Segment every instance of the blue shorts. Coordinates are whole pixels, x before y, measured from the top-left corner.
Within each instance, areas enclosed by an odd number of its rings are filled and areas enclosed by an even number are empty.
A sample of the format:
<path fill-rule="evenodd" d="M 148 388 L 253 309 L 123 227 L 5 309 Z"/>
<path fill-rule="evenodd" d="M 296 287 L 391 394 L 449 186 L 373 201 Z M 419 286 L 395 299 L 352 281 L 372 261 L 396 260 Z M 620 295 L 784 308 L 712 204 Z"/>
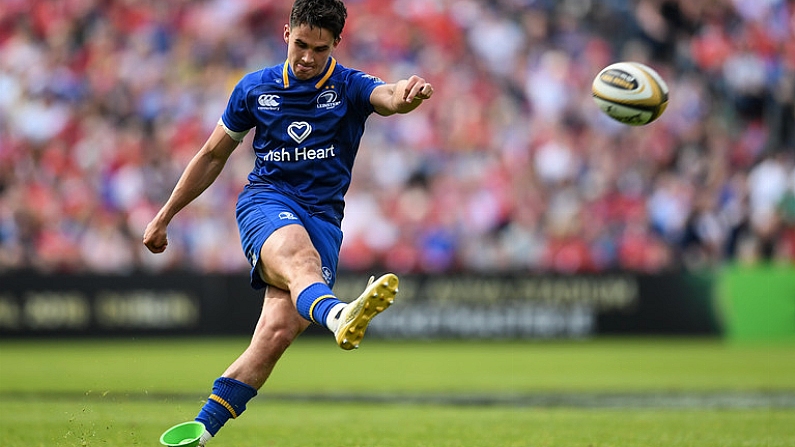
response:
<path fill-rule="evenodd" d="M 322 265 L 322 274 L 329 287 L 334 286 L 342 238 L 342 232 L 338 224 L 325 219 L 320 215 L 310 213 L 293 200 L 277 192 L 259 190 L 247 187 L 239 194 L 236 210 L 236 215 L 242 247 L 251 265 L 251 286 L 255 289 L 261 289 L 267 286 L 257 270 L 261 247 L 270 235 L 279 228 L 293 224 L 300 224 L 306 229 L 315 248 L 319 253 Z"/>

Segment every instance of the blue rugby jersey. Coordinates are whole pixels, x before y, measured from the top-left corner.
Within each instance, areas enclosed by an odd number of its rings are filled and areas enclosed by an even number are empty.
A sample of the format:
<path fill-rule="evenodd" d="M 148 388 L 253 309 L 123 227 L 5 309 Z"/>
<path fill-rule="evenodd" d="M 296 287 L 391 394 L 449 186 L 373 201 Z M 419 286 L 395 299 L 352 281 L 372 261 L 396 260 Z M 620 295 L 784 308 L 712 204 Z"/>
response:
<path fill-rule="evenodd" d="M 342 220 L 345 194 L 350 184 L 352 170 L 367 118 L 375 111 L 369 100 L 373 88 L 385 82 L 378 78 L 338 64 L 334 58 L 330 58 L 325 72 L 311 80 L 302 81 L 294 77 L 287 62 L 245 75 L 234 88 L 222 120 L 230 130 L 240 132 L 255 128 L 253 147 L 256 157 L 254 168 L 248 177 L 250 188 L 262 188 L 284 194 L 306 207 L 311 213 L 324 213 L 337 222 Z"/>

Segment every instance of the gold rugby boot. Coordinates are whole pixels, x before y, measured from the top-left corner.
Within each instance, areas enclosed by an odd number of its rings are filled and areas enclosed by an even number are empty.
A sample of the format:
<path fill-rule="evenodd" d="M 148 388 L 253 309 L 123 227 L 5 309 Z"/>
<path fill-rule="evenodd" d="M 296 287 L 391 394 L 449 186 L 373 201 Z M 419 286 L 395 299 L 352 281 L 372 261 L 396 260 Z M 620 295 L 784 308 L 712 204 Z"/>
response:
<path fill-rule="evenodd" d="M 376 280 L 371 277 L 367 287 L 357 299 L 346 305 L 340 315 L 339 325 L 335 333 L 336 342 L 342 349 L 351 350 L 358 347 L 372 318 L 382 312 L 392 304 L 397 293 L 399 280 L 396 275 L 388 273 Z"/>

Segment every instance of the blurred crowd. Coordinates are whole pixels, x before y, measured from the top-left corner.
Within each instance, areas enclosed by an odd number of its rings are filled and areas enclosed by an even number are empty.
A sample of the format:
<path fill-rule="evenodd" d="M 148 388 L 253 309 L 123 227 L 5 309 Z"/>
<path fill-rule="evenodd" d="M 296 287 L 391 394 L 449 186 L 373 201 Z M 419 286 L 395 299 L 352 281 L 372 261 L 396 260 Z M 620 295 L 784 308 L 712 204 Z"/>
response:
<path fill-rule="evenodd" d="M 374 115 L 368 124 L 347 202 L 340 268 L 355 271 L 383 268 L 398 272 L 525 271 L 572 273 L 626 270 L 646 273 L 713 268 L 727 262 L 795 262 L 795 1 L 777 0 L 348 0 L 349 19 L 335 57 L 339 62 L 391 81 L 417 73 L 434 84 L 436 95 L 413 114 L 385 119 Z M 233 205 L 252 165 L 249 137 L 234 154 L 216 183 L 172 221 L 167 252 L 150 255 L 141 244 L 143 229 L 168 196 L 186 164 L 203 143 L 223 111 L 232 88 L 242 74 L 283 61 L 287 52 L 281 35 L 292 2 L 267 0 L 5 0 L 0 8 L 0 271 L 31 268 L 43 271 L 118 273 L 183 269 L 205 272 L 239 272 L 249 268 L 238 242 Z M 670 85 L 670 104 L 664 115 L 652 125 L 632 128 L 613 121 L 600 112 L 590 97 L 591 80 L 602 67 L 619 60 L 634 60 L 653 66 Z"/>

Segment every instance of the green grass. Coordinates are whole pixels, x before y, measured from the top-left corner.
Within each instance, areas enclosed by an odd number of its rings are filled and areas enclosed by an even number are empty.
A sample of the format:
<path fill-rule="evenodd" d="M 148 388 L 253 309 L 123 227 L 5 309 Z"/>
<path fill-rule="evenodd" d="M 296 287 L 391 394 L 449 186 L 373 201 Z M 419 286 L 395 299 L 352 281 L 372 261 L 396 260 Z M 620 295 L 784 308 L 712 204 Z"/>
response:
<path fill-rule="evenodd" d="M 551 391 L 656 391 L 795 390 L 795 345 L 733 345 L 714 340 L 612 340 L 565 342 L 389 342 L 368 339 L 358 351 L 346 352 L 336 348 L 332 339 L 308 339 L 300 339 L 284 356 L 267 386 L 268 391 L 277 393 L 390 392 L 505 393 Z M 247 345 L 246 339 L 174 340 L 145 339 L 120 341 L 0 342 L 0 392 L 44 392 L 205 393 L 208 385 Z M 357 383 L 349 379 L 361 372 L 390 375 L 389 379 Z"/>
<path fill-rule="evenodd" d="M 288 352 L 243 418 L 230 422 L 209 447 L 410 446 L 574 446 L 593 447 L 616 446 L 795 446 L 795 408 L 687 405 L 683 407 L 600 405 L 589 407 L 561 405 L 546 406 L 515 404 L 489 405 L 449 404 L 431 399 L 418 405 L 419 397 L 627 395 L 631 396 L 756 394 L 793 396 L 795 392 L 795 345 L 732 345 L 713 340 L 610 340 L 563 342 L 390 342 L 368 339 L 357 352 L 342 352 L 328 339 L 301 339 Z M 0 443 L 3 447 L 100 446 L 157 446 L 160 433 L 171 425 L 194 417 L 215 378 L 246 347 L 246 339 L 159 339 L 96 341 L 0 341 Z M 390 397 L 379 403 L 367 397 Z M 355 427 L 356 437 L 348 435 Z"/>
<path fill-rule="evenodd" d="M 789 411 L 750 410 L 644 410 L 478 407 L 352 404 L 269 402 L 263 400 L 252 403 L 244 416 L 229 423 L 212 443 L 213 447 L 281 446 L 285 447 L 374 446 L 470 447 L 519 446 L 603 447 L 608 446 L 670 447 L 674 446 L 779 447 L 795 445 L 794 415 Z M 158 446 L 157 440 L 163 429 L 195 412 L 196 403 L 178 402 L 108 401 L 46 402 L 11 402 L 0 399 L 3 408 L 2 445 L 11 447 L 94 446 Z M 350 429 L 356 429 L 356 438 L 350 436 Z"/>

